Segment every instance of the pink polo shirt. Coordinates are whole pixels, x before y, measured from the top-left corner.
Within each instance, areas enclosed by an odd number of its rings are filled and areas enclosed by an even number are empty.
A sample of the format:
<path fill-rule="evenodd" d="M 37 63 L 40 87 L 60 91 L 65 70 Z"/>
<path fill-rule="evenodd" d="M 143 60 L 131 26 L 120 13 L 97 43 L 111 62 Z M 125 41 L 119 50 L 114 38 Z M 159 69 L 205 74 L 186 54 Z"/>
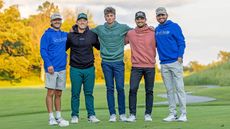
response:
<path fill-rule="evenodd" d="M 130 44 L 131 50 L 131 56 L 132 66 L 134 67 L 151 68 L 155 67 L 156 60 L 155 59 L 156 53 L 156 49 L 155 34 L 154 30 L 146 25 L 145 27 L 141 28 L 136 27 L 135 29 L 129 31 L 126 36 L 125 39 L 125 44 Z"/>

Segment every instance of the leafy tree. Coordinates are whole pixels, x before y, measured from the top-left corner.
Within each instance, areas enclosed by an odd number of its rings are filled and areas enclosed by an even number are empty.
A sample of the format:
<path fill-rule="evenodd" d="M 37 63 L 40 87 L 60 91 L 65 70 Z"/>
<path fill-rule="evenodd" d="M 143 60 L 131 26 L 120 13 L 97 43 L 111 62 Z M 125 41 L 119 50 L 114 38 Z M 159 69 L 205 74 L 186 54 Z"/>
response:
<path fill-rule="evenodd" d="M 3 2 L 4 1 L 0 0 L 0 10 L 3 6 Z"/>
<path fill-rule="evenodd" d="M 23 20 L 21 19 L 19 11 L 17 6 L 13 5 L 6 9 L 2 12 L 0 12 L 0 56 L 1 54 L 0 63 L 0 79 L 3 80 L 9 80 L 12 82 L 16 81 L 20 81 L 21 78 L 29 76 L 30 74 L 32 64 L 33 63 L 29 61 L 29 58 L 31 54 L 31 45 L 30 34 L 32 30 L 31 27 L 26 26 Z M 2 3 L 2 1 L 0 1 L 0 3 Z"/>
<path fill-rule="evenodd" d="M 218 54 L 218 60 L 219 58 L 221 63 L 230 62 L 230 52 L 224 51 L 220 51 Z"/>

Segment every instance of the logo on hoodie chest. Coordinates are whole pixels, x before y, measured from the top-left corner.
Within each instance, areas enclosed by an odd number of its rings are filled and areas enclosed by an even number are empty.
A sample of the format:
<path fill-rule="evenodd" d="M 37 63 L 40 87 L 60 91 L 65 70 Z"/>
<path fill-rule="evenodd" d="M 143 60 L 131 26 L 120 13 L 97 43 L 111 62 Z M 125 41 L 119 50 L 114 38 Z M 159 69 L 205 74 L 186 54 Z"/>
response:
<path fill-rule="evenodd" d="M 53 38 L 53 42 L 55 43 L 66 42 L 67 38 L 65 37 L 61 38 Z"/>
<path fill-rule="evenodd" d="M 158 31 L 157 30 L 156 35 L 169 35 L 170 33 L 170 31 L 168 30 L 164 30 L 160 31 Z"/>

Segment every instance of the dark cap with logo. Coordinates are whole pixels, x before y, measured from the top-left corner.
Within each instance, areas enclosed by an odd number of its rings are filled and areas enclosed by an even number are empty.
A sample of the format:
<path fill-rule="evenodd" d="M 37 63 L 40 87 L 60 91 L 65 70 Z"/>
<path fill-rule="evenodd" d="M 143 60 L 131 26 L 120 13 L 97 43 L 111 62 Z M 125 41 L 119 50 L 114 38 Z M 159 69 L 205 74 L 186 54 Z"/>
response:
<path fill-rule="evenodd" d="M 86 14 L 84 13 L 80 13 L 77 18 L 77 20 L 83 19 L 87 20 L 88 19 Z"/>
<path fill-rule="evenodd" d="M 146 19 L 146 16 L 144 12 L 140 11 L 138 11 L 135 15 L 135 19 L 139 18 L 143 18 Z"/>

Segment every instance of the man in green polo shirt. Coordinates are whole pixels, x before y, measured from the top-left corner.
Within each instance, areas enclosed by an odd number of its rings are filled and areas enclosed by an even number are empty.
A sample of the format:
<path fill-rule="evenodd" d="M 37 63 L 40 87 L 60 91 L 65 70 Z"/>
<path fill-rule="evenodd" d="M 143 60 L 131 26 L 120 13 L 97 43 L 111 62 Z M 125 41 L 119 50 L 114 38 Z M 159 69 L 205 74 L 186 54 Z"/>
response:
<path fill-rule="evenodd" d="M 109 121 L 111 122 L 115 122 L 116 120 L 115 102 L 114 95 L 114 81 L 116 84 L 116 88 L 118 95 L 118 106 L 120 118 L 121 121 L 126 121 L 127 119 L 125 113 L 125 103 L 124 82 L 124 61 L 123 63 L 124 55 L 124 39 L 126 34 L 131 28 L 125 24 L 121 24 L 116 21 L 116 12 L 114 8 L 112 7 L 108 7 L 104 9 L 104 13 L 105 21 L 104 25 L 100 25 L 98 26 L 94 29 L 91 31 L 95 32 L 98 36 L 100 43 L 100 52 L 102 60 L 102 64 L 101 65 L 103 70 L 107 91 L 107 101 L 109 109 L 110 114 L 110 118 Z"/>

